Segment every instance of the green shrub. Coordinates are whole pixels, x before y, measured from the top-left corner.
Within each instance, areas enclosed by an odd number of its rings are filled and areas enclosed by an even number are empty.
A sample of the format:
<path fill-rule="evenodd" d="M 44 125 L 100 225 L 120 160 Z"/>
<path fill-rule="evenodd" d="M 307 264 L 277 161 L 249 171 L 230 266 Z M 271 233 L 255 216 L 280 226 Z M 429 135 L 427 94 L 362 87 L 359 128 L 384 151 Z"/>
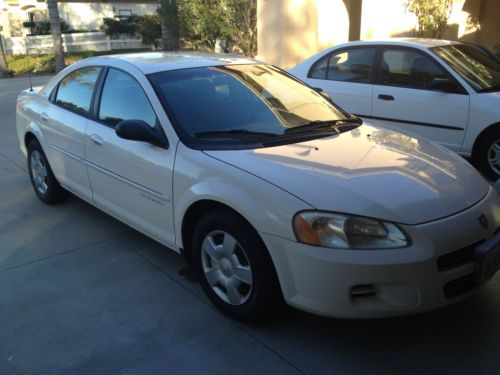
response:
<path fill-rule="evenodd" d="M 16 55 L 14 56 L 10 55 L 6 56 L 11 73 L 15 75 L 24 74 L 31 72 L 40 74 L 43 73 L 54 73 L 54 54 L 43 54 L 41 55 Z M 66 65 L 69 65 L 85 58 L 101 55 L 132 52 L 142 52 L 146 49 L 131 49 L 127 50 L 97 51 L 86 51 L 65 53 L 65 61 Z"/>
<path fill-rule="evenodd" d="M 107 18 L 103 18 L 103 30 L 106 34 L 112 37 L 117 37 L 123 34 L 129 36 L 133 36 L 137 34 L 139 17 L 134 15 L 133 15 L 123 19 Z"/>
<path fill-rule="evenodd" d="M 50 21 L 40 21 L 38 22 L 28 21 L 23 23 L 23 27 L 28 28 L 30 28 L 31 35 L 51 35 Z M 69 26 L 65 21 L 61 20 L 60 22 L 61 32 L 65 33 L 69 30 Z"/>

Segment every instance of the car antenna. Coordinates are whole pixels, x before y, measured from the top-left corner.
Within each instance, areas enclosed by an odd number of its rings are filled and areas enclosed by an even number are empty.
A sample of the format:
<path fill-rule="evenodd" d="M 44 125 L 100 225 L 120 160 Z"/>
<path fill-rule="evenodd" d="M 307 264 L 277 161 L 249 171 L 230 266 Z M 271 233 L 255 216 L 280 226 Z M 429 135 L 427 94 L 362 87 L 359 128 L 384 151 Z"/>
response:
<path fill-rule="evenodd" d="M 33 92 L 32 80 L 31 75 L 31 69 L 30 69 L 28 74 L 29 80 L 29 84 L 30 88 L 29 91 L 32 92 Z"/>

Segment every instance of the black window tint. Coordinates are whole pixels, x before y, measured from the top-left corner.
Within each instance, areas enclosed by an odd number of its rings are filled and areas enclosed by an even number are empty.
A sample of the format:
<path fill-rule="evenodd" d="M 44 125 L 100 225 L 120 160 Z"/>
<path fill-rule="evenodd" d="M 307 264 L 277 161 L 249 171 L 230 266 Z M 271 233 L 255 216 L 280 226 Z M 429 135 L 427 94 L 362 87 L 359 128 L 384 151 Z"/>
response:
<path fill-rule="evenodd" d="M 154 127 L 156 122 L 156 116 L 146 95 L 137 81 L 127 73 L 114 69 L 110 69 L 107 75 L 104 85 L 101 97 L 99 113 L 99 119 L 113 126 L 122 120 L 142 120 L 152 127 Z"/>
<path fill-rule="evenodd" d="M 59 85 L 56 97 L 56 103 L 71 110 L 88 113 L 90 108 L 93 92 L 100 70 L 98 67 L 91 67 L 77 70 L 71 73 L 62 80 Z"/>
<path fill-rule="evenodd" d="M 310 78 L 321 79 L 326 79 L 327 70 L 328 68 L 329 56 L 326 56 L 318 62 L 316 63 L 311 72 L 310 77 Z"/>
<path fill-rule="evenodd" d="M 443 68 L 430 58 L 421 53 L 415 51 L 400 49 L 384 49 L 381 57 L 380 72 L 380 83 L 387 85 L 397 86 L 418 89 L 430 89 L 433 78 L 447 78 L 447 75 Z"/>
<path fill-rule="evenodd" d="M 343 51 L 330 56 L 329 64 L 326 78 L 329 80 L 362 83 L 369 83 L 375 48 L 358 48 Z"/>

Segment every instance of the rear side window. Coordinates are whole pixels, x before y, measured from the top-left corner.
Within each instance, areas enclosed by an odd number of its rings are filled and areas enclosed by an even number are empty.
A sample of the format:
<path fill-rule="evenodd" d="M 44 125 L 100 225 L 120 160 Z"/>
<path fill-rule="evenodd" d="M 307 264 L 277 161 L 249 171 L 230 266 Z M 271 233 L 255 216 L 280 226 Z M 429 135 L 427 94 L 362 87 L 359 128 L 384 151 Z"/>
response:
<path fill-rule="evenodd" d="M 381 84 L 395 86 L 418 89 L 431 89 L 431 84 L 434 78 L 449 78 L 445 70 L 429 57 L 416 51 L 401 49 L 384 49 L 382 53 L 380 67 L 380 73 L 379 80 Z"/>
<path fill-rule="evenodd" d="M 101 69 L 97 67 L 81 68 L 73 72 L 60 81 L 55 99 L 55 103 L 70 110 L 84 113 L 88 113 L 90 109 L 94 88 L 98 78 Z"/>
<path fill-rule="evenodd" d="M 354 48 L 338 52 L 333 53 L 319 61 L 313 68 L 310 74 L 310 78 L 324 79 L 328 80 L 361 83 L 370 83 L 371 72 L 375 53 L 375 48 Z"/>
<path fill-rule="evenodd" d="M 111 68 L 108 72 L 101 96 L 99 114 L 99 119 L 104 122 L 112 126 L 123 120 L 141 120 L 147 123 L 150 127 L 155 127 L 156 121 L 156 116 L 146 95 L 137 81 L 127 73 Z"/>

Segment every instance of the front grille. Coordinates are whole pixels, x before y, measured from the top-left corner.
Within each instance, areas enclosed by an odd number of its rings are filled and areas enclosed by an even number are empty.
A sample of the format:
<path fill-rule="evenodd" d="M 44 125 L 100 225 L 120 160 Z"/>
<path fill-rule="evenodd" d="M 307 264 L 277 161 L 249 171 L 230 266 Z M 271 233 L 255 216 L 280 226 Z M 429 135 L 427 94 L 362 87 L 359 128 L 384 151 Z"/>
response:
<path fill-rule="evenodd" d="M 463 248 L 450 253 L 445 254 L 441 256 L 437 259 L 437 266 L 439 271 L 446 271 L 452 269 L 457 268 L 466 264 L 473 263 L 475 258 L 475 248 L 485 241 L 480 241 Z"/>
<path fill-rule="evenodd" d="M 447 298 L 452 298 L 460 296 L 460 295 L 470 291 L 478 285 L 475 281 L 474 276 L 474 272 L 469 274 L 462 277 L 451 281 L 445 284 L 443 289 L 444 293 Z"/>

